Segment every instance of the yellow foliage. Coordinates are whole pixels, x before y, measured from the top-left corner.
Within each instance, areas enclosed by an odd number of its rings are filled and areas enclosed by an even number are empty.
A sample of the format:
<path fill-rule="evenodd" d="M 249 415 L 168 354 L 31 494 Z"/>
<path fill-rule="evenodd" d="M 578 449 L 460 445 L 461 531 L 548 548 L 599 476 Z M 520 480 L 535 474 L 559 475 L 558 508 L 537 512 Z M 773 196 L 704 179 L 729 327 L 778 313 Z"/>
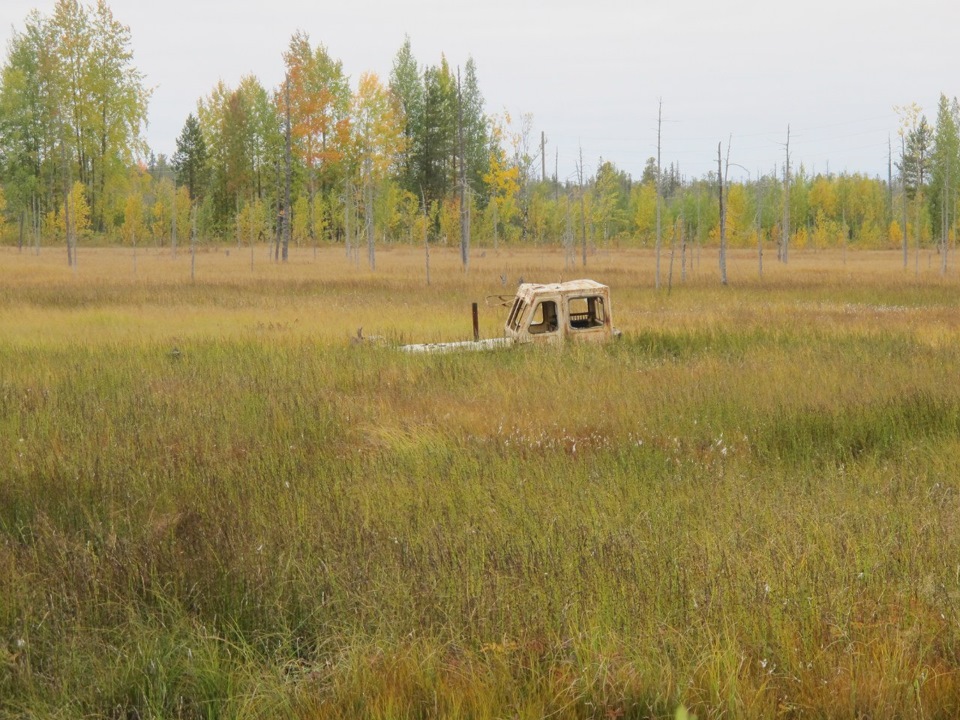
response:
<path fill-rule="evenodd" d="M 81 182 L 75 182 L 69 196 L 69 210 L 71 227 L 78 239 L 89 237 L 91 230 L 90 207 L 87 201 L 85 187 Z M 66 224 L 63 204 L 55 212 L 48 213 L 46 226 L 54 229 L 55 236 L 62 239 L 66 236 Z"/>
<path fill-rule="evenodd" d="M 460 205 L 459 198 L 455 197 L 443 202 L 440 208 L 439 223 L 441 242 L 446 243 L 458 243 L 460 236 Z"/>
<path fill-rule="evenodd" d="M 266 207 L 260 199 L 245 202 L 236 218 L 238 239 L 242 243 L 258 242 L 264 239 L 268 229 L 266 215 Z M 301 241 L 305 236 L 296 236 L 301 222 L 305 225 L 307 216 L 306 199 L 301 197 L 297 201 L 294 207 L 292 233 L 297 242 Z M 300 203 L 303 199 L 302 214 Z"/>
<path fill-rule="evenodd" d="M 507 162 L 500 151 L 495 150 L 490 153 L 489 162 L 489 170 L 484 176 L 484 181 L 490 189 L 491 202 L 496 204 L 499 224 L 504 225 L 510 223 L 515 216 L 517 211 L 516 198 L 519 191 L 519 168 Z"/>
<path fill-rule="evenodd" d="M 794 233 L 790 242 L 791 248 L 802 249 L 808 247 L 809 241 L 809 237 L 805 227 L 799 227 Z"/>
<path fill-rule="evenodd" d="M 376 74 L 367 72 L 360 76 L 357 92 L 353 100 L 354 108 L 353 127 L 357 144 L 357 152 L 362 161 L 362 169 L 369 181 L 378 184 L 386 175 L 398 154 L 405 149 L 406 141 L 402 131 L 402 111 L 395 96 L 382 83 Z"/>
<path fill-rule="evenodd" d="M 303 195 L 299 195 L 293 204 L 292 211 L 291 234 L 293 241 L 299 244 L 306 242 L 309 238 L 309 203 L 308 198 Z M 238 217 L 238 223 L 245 221 L 245 218 Z"/>
<path fill-rule="evenodd" d="M 828 217 L 822 207 L 817 213 L 815 226 L 811 240 L 813 247 L 822 249 L 843 244 L 845 229 L 842 224 Z"/>
<path fill-rule="evenodd" d="M 634 186 L 632 193 L 634 209 L 633 216 L 634 223 L 637 233 L 645 243 L 654 237 L 656 225 L 656 190 L 654 186 L 648 183 Z"/>
<path fill-rule="evenodd" d="M 127 196 L 124 211 L 124 215 L 123 236 L 125 241 L 131 244 L 136 244 L 138 239 L 142 239 L 143 217 L 143 203 L 142 198 L 139 193 L 132 193 Z"/>
<path fill-rule="evenodd" d="M 837 201 L 836 183 L 833 180 L 819 176 L 813 183 L 809 196 L 809 201 L 810 207 L 815 216 L 821 214 L 830 217 L 836 215 Z"/>
<path fill-rule="evenodd" d="M 152 220 L 150 224 L 150 230 L 154 239 L 161 242 L 165 234 L 170 223 L 168 203 L 164 202 L 159 196 L 151 208 L 150 213 Z"/>
<path fill-rule="evenodd" d="M 744 187 L 738 183 L 729 186 L 727 197 L 726 218 L 726 233 L 728 242 L 735 247 L 748 244 L 752 230 L 753 220 L 747 202 L 747 196 Z"/>
<path fill-rule="evenodd" d="M 497 214 L 491 220 L 491 225 L 494 223 L 505 231 L 517 214 L 517 197 L 520 189 L 519 178 L 519 168 L 507 160 L 500 144 L 504 134 L 504 128 L 501 121 L 495 120 L 491 127 L 492 148 L 489 156 L 488 171 L 483 178 L 489 189 L 491 209 Z M 505 115 L 505 122 L 510 123 L 509 115 Z M 492 228 L 494 233 L 498 233 L 497 228 Z"/>
<path fill-rule="evenodd" d="M 903 229 L 900 225 L 900 223 L 895 220 L 890 220 L 890 228 L 887 232 L 888 237 L 890 238 L 890 242 L 896 245 L 903 245 Z"/>

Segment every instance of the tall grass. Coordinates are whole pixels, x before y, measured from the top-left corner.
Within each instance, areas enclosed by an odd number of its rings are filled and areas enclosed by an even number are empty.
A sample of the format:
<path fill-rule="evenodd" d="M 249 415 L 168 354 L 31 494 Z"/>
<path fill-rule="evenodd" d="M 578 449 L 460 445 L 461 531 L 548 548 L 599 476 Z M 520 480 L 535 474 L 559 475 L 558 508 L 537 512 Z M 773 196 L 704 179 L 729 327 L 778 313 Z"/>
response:
<path fill-rule="evenodd" d="M 153 273 L 120 280 L 105 269 L 124 260 L 104 250 L 102 274 L 65 273 L 4 255 L 0 345 L 0 715 L 15 717 L 671 717 L 681 705 L 700 717 L 954 717 L 960 710 L 960 532 L 956 459 L 960 454 L 957 310 L 949 280 L 904 278 L 876 255 L 853 281 L 837 256 L 801 257 L 797 269 L 720 290 L 706 274 L 659 296 L 644 286 L 650 267 L 642 254 L 596 258 L 596 278 L 613 284 L 615 320 L 627 333 L 616 345 L 416 357 L 379 345 L 350 345 L 355 329 L 418 340 L 463 337 L 462 305 L 500 290 L 499 276 L 562 271 L 562 254 L 503 254 L 465 278 L 441 252 L 433 260 L 434 285 L 425 289 L 414 256 L 388 253 L 377 276 L 350 267 L 331 249 L 321 259 L 241 277 L 240 261 L 223 255 L 196 284 L 183 283 L 163 257 Z"/>

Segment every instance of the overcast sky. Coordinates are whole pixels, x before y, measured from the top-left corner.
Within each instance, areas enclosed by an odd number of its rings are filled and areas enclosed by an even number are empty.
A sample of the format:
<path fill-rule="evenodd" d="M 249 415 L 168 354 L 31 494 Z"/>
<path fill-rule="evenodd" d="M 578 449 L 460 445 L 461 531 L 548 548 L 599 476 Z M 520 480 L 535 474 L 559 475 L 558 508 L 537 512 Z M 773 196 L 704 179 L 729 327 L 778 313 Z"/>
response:
<path fill-rule="evenodd" d="M 146 138 L 154 152 L 171 154 L 186 117 L 221 78 L 232 87 L 246 74 L 255 74 L 268 89 L 278 86 L 283 74 L 282 54 L 293 32 L 301 29 L 342 63 L 354 86 L 361 72 L 374 71 L 387 80 L 394 56 L 408 34 L 420 65 L 438 64 L 443 53 L 454 67 L 473 57 L 489 114 L 532 115 L 534 135 L 546 132 L 549 174 L 558 152 L 560 178 L 572 177 L 580 145 L 590 175 L 601 157 L 639 178 L 646 158 L 656 154 L 658 101 L 663 101 L 662 164 L 678 163 L 684 176 L 700 176 L 716 167 L 717 142 L 731 143 L 730 163 L 765 174 L 781 163 L 789 123 L 793 165 L 804 164 L 808 172 L 857 172 L 887 176 L 888 138 L 898 146 L 896 105 L 918 102 L 933 123 L 939 95 L 960 96 L 960 3 L 955 0 L 792 0 L 730 0 L 721 3 L 702 0 L 551 0 L 494 0 L 466 3 L 455 0 L 341 0 L 337 3 L 295 0 L 110 0 L 116 18 L 131 28 L 135 63 L 153 90 Z M 31 9 L 50 15 L 54 0 L 1 0 L 0 45 L 3 49 Z M 733 165 L 730 178 L 747 176 L 744 170 Z"/>

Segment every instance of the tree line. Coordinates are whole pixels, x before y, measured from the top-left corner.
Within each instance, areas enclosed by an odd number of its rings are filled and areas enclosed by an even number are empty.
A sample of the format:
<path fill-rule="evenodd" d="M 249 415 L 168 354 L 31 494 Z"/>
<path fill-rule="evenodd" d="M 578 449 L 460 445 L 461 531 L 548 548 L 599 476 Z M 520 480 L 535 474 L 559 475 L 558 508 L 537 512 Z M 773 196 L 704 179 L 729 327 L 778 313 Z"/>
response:
<path fill-rule="evenodd" d="M 116 19 L 104 0 L 88 6 L 76 0 L 58 0 L 49 17 L 33 11 L 12 38 L 0 78 L 0 230 L 22 246 L 54 241 L 66 244 L 71 263 L 78 239 L 176 246 L 179 238 L 273 244 L 278 259 L 290 245 L 341 244 L 358 261 L 363 246 L 373 267 L 377 242 L 459 243 L 467 264 L 471 236 L 487 244 L 525 243 L 632 246 L 695 242 L 780 248 L 810 246 L 904 247 L 937 245 L 945 255 L 955 236 L 960 168 L 960 105 L 942 95 L 933 125 L 914 104 L 900 108 L 899 147 L 891 147 L 887 178 L 853 174 L 813 174 L 792 166 L 788 155 L 742 182 L 727 183 L 725 166 L 701 178 L 684 178 L 675 165 L 664 168 L 652 157 L 637 180 L 603 157 L 588 177 L 581 157 L 575 181 L 548 174 L 546 137 L 534 131 L 532 116 L 487 115 L 474 60 L 455 68 L 443 56 L 433 65 L 417 62 L 407 37 L 395 55 L 388 79 L 364 72 L 353 85 L 337 59 L 303 32 L 295 31 L 282 55 L 286 73 L 279 87 L 268 88 L 253 74 L 231 87 L 219 81 L 185 119 L 172 156 L 151 153 L 143 138 L 150 93 L 134 64 L 130 30 Z"/>

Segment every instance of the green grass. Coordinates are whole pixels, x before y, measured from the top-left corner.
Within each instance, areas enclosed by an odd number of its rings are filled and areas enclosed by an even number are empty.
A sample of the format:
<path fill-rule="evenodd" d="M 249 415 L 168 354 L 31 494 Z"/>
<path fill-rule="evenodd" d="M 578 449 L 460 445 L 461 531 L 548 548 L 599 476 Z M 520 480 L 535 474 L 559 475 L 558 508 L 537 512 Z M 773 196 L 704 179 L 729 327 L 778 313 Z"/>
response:
<path fill-rule="evenodd" d="M 316 717 L 665 717 L 683 706 L 699 717 L 955 717 L 960 710 L 960 472 L 960 393 L 955 313 L 940 290 L 839 282 L 829 276 L 816 286 L 817 303 L 796 299 L 788 277 L 782 289 L 675 287 L 669 298 L 625 286 L 616 309 L 627 335 L 616 345 L 416 357 L 378 346 L 350 346 L 344 336 L 270 318 L 290 301 L 310 309 L 346 291 L 347 282 L 319 288 L 305 284 L 182 288 L 132 283 L 101 294 L 85 285 L 3 296 L 5 318 L 63 292 L 56 309 L 90 326 L 79 343 L 68 326 L 0 339 L 0 717 Z M 120 337 L 110 328 L 122 308 L 147 302 L 166 312 L 191 307 L 183 328 Z M 441 287 L 410 299 L 452 328 L 457 321 L 448 304 L 475 291 L 451 274 Z M 419 286 L 386 270 L 386 277 L 348 283 L 361 307 Z M 873 304 L 912 304 L 905 318 L 846 311 L 869 291 Z M 230 317 L 242 302 L 255 312 L 239 326 Z M 103 316 L 103 331 L 93 329 L 90 304 Z M 399 312 L 387 330 L 409 333 Z"/>

